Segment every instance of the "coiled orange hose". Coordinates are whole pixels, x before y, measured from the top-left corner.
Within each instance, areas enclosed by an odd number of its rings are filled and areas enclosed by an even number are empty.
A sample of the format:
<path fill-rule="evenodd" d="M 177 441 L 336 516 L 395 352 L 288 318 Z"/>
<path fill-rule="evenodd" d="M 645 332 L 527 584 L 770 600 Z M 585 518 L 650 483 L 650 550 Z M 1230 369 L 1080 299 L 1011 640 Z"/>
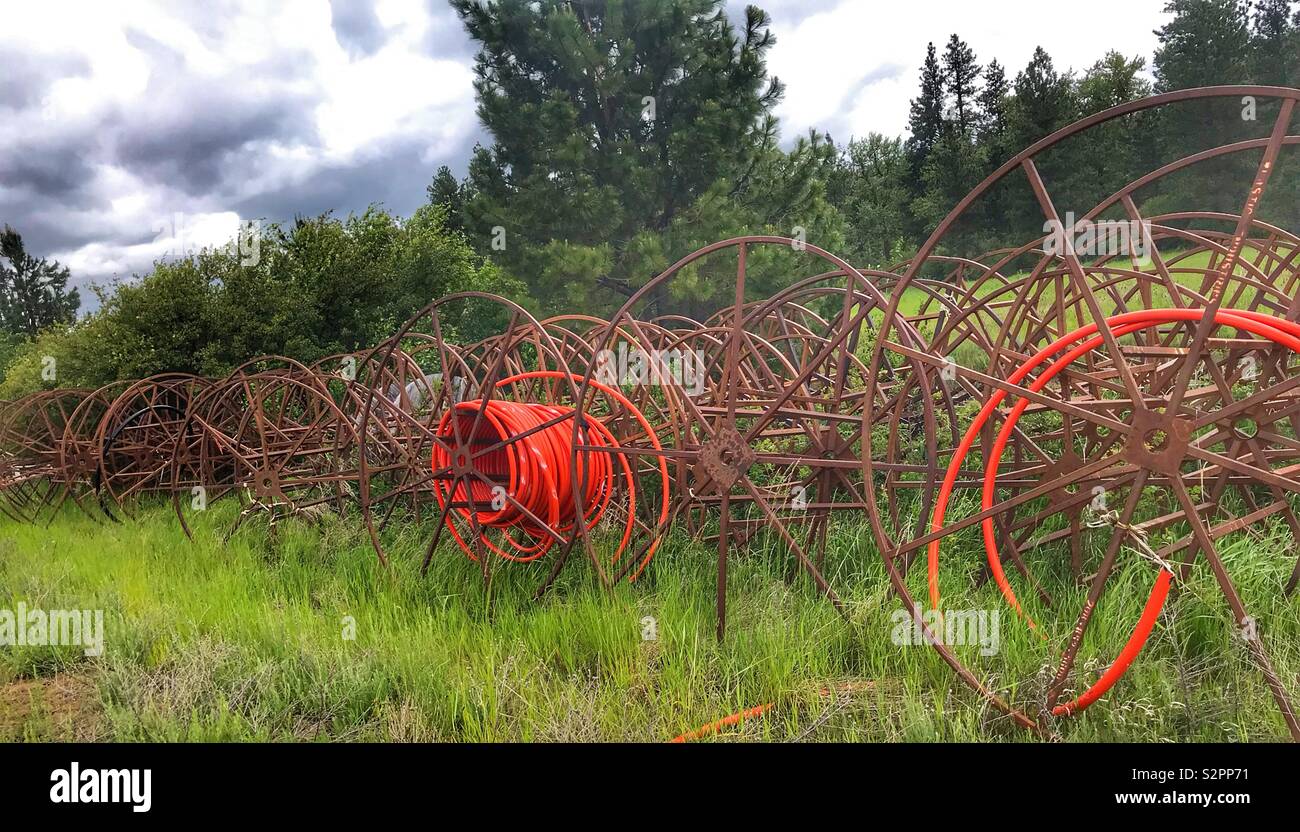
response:
<path fill-rule="evenodd" d="M 471 447 L 501 444 L 499 448 L 469 458 L 472 468 L 495 486 L 476 477 L 438 483 L 433 491 L 441 509 L 449 503 L 464 520 L 476 520 L 480 527 L 501 530 L 501 543 L 482 537 L 484 547 L 506 560 L 532 562 L 548 553 L 560 537 L 570 537 L 577 529 L 576 505 L 582 505 L 584 529 L 596 525 L 604 516 L 622 480 L 628 506 L 620 543 L 610 560 L 617 561 L 630 542 L 636 525 L 636 477 L 614 434 L 598 419 L 585 417 L 578 429 L 578 443 L 590 447 L 579 451 L 574 448 L 572 423 L 563 417 L 575 411 L 570 406 L 493 399 L 458 403 L 439 421 L 432 456 L 433 471 L 444 469 L 453 463 L 445 441 L 457 437 Z M 638 421 L 655 450 L 662 448 L 653 429 L 640 411 L 616 389 L 595 382 L 591 385 L 617 401 Z M 666 518 L 669 503 L 667 466 L 663 456 L 658 456 L 661 485 L 660 523 Z M 560 371 L 534 371 L 498 380 L 498 387 L 529 379 L 566 377 Z M 446 525 L 454 540 L 472 560 L 477 557 L 448 514 Z M 659 545 L 656 537 L 631 579 L 640 574 Z M 576 459 L 577 483 L 569 460 Z M 582 488 L 581 501 L 574 498 L 577 487 Z"/>

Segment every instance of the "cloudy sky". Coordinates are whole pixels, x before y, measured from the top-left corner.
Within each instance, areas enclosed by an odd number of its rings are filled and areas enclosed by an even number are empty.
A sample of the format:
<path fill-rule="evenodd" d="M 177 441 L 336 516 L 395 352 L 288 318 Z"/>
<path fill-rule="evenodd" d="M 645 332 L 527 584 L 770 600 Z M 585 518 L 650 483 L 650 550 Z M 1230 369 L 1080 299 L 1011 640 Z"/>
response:
<path fill-rule="evenodd" d="M 44 0 L 9 5 L 0 34 L 0 221 L 17 227 L 32 252 L 67 263 L 78 286 L 147 271 L 154 259 L 229 240 L 240 220 L 282 220 L 332 209 L 343 215 L 377 201 L 403 215 L 424 201 L 426 184 L 441 163 L 462 174 L 474 143 L 485 138 L 475 118 L 472 84 L 473 46 L 445 0 L 293 0 L 261 3 L 227 0 L 91 3 Z M 872 131 L 902 134 L 926 44 L 956 32 L 970 42 L 982 64 L 996 57 L 1014 75 L 1041 43 L 1062 68 L 1084 69 L 1109 48 L 1151 57 L 1165 0 L 1095 0 L 1081 8 L 1030 0 L 979 2 L 972 0 L 768 0 L 777 41 L 768 65 L 788 86 L 779 113 L 787 141 L 815 125 L 841 141 Z M 734 20 L 746 4 L 728 0 Z"/>

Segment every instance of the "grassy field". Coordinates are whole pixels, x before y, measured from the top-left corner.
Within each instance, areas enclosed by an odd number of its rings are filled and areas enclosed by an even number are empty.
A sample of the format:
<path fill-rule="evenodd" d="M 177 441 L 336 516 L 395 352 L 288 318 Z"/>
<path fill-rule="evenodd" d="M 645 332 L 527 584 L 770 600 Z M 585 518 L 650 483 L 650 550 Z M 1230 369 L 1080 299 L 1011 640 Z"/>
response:
<path fill-rule="evenodd" d="M 321 527 L 290 522 L 272 538 L 254 522 L 223 545 L 218 528 L 230 518 L 215 506 L 190 542 L 165 506 L 123 525 L 106 525 L 67 512 L 47 528 L 0 525 L 0 608 L 104 609 L 106 618 L 105 653 L 90 659 L 77 647 L 0 647 L 0 740 L 210 740 L 661 741 L 747 707 L 773 701 L 772 711 L 719 732 L 717 740 L 1033 741 L 969 692 L 928 647 L 891 644 L 893 601 L 864 527 L 850 520 L 833 528 L 830 577 L 849 602 L 851 623 L 845 623 L 805 580 L 784 581 L 787 554 L 778 541 L 760 541 L 732 562 L 730 633 L 722 645 L 713 638 L 714 555 L 700 542 L 674 537 L 639 584 L 602 593 L 583 564 L 572 564 L 551 596 L 533 603 L 508 565 L 500 570 L 490 611 L 476 566 L 453 549 L 440 552 L 427 579 L 417 575 L 419 541 L 411 539 L 390 573 L 380 569 L 356 518 L 329 518 Z M 1082 717 L 1050 725 L 1070 741 L 1248 741 L 1285 739 L 1285 728 L 1203 566 L 1165 612 L 1147 649 L 1121 683 Z M 1300 671 L 1300 602 L 1283 599 L 1280 588 L 1295 555 L 1291 540 L 1243 538 L 1223 551 L 1288 686 Z M 986 660 L 969 651 L 986 680 L 1023 704 L 1035 702 L 1083 598 L 1062 576 L 1057 585 L 1067 614 L 1029 607 L 1055 640 L 1044 644 L 1008 614 L 1002 617 L 1000 653 Z M 1154 572 L 1136 556 L 1117 575 L 1081 654 L 1079 682 L 1103 671 L 1136 617 Z M 954 560 L 946 600 L 951 608 L 997 609 L 1001 602 L 993 586 L 976 587 L 974 548 Z M 644 616 L 656 618 L 657 639 L 643 639 Z"/>

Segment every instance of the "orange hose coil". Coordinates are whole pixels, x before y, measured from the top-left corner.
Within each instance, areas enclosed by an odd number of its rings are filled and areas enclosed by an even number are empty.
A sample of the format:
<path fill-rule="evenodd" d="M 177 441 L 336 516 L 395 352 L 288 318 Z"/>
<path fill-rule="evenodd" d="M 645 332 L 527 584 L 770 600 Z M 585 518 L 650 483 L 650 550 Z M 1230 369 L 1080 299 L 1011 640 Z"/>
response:
<path fill-rule="evenodd" d="M 434 472 L 453 464 L 445 441 L 458 438 L 470 446 L 502 445 L 488 452 L 471 452 L 470 464 L 483 478 L 464 480 L 437 483 L 434 490 L 440 508 L 445 510 L 449 500 L 462 519 L 502 531 L 502 544 L 482 536 L 483 546 L 504 559 L 520 562 L 534 561 L 549 552 L 560 537 L 571 537 L 577 529 L 577 506 L 581 504 L 584 528 L 592 528 L 604 517 L 622 481 L 628 504 L 621 540 L 611 560 L 618 561 L 635 531 L 637 477 L 613 433 L 600 420 L 585 416 L 576 433 L 582 449 L 574 449 L 573 408 L 559 405 L 492 399 L 457 403 L 439 422 L 431 461 Z M 592 381 L 592 386 L 617 401 L 638 421 L 655 450 L 662 449 L 653 429 L 640 411 L 617 390 Z M 660 523 L 667 517 L 669 503 L 667 467 L 662 454 L 657 456 L 661 484 Z M 561 371 L 537 371 L 510 376 L 497 382 L 497 388 L 526 379 L 567 377 Z M 446 526 L 457 543 L 472 560 L 477 557 L 448 514 Z M 658 547 L 657 535 L 631 577 L 635 581 Z M 577 479 L 570 464 L 575 459 Z"/>

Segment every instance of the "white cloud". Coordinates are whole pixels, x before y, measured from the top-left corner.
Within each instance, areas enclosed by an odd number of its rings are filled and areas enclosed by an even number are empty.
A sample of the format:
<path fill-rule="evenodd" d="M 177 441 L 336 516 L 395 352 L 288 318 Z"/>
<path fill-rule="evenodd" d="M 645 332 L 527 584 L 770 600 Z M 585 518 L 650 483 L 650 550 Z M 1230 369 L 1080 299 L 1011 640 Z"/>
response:
<path fill-rule="evenodd" d="M 835 6 L 792 22 L 783 22 L 782 9 L 772 12 L 777 42 L 769 56 L 769 70 L 787 84 L 785 99 L 777 110 L 787 141 L 813 127 L 831 131 L 838 141 L 873 131 L 895 136 L 905 132 L 909 101 L 915 95 L 927 43 L 933 41 L 940 53 L 952 32 L 967 40 L 984 66 L 994 57 L 1006 68 L 1009 80 L 1028 63 L 1037 45 L 1047 50 L 1059 70 L 1084 71 L 1110 49 L 1150 59 L 1157 44 L 1154 30 L 1164 23 L 1164 0 L 1097 0 L 1081 6 L 1035 0 L 1006 0 L 994 4 L 969 0 L 926 0 L 922 2 L 884 3 L 843 0 Z"/>

